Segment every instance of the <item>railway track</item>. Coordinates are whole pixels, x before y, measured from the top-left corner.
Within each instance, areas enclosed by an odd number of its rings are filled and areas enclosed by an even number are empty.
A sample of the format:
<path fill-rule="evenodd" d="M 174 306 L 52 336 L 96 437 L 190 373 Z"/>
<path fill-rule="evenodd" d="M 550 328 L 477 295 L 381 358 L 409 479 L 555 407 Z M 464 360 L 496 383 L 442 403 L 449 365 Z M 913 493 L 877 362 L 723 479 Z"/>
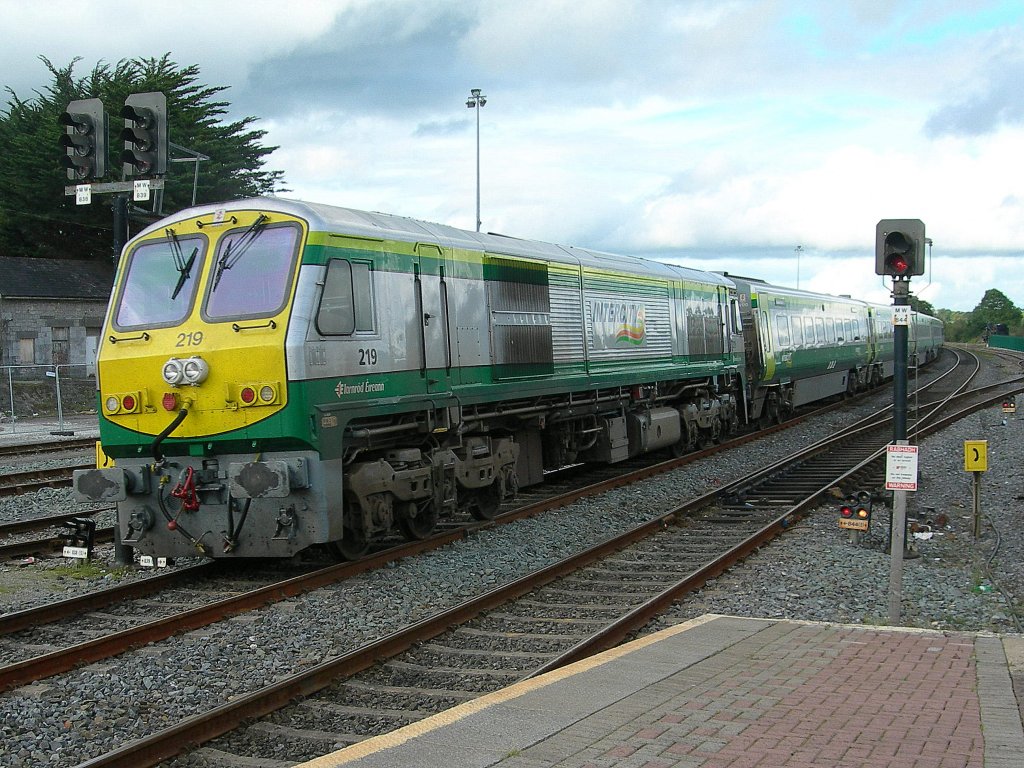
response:
<path fill-rule="evenodd" d="M 26 443 L 7 445 L 0 445 L 0 458 L 13 456 L 20 457 L 30 455 L 60 453 L 78 450 L 93 449 L 97 438 L 79 438 L 52 442 Z"/>
<path fill-rule="evenodd" d="M 221 707 L 207 717 L 201 715 L 82 766 L 132 765 L 140 754 L 159 754 L 163 760 L 178 752 L 181 741 L 201 743 L 233 721 L 238 724 L 225 736 L 172 765 L 222 765 L 240 756 L 265 761 L 299 761 L 422 718 L 462 700 L 560 666 L 612 645 L 635 631 L 673 601 L 695 589 L 790 526 L 836 484 L 850 477 L 884 449 L 887 440 L 867 437 L 865 429 L 885 429 L 885 414 L 854 426 L 760 472 L 679 507 L 627 533 L 401 631 Z M 843 442 L 851 436 L 875 446 L 867 458 L 850 455 Z M 272 712 L 271 716 L 247 726 L 241 724 Z M 970 377 L 956 387 L 965 390 Z"/>
<path fill-rule="evenodd" d="M 72 474 L 74 470 L 95 467 L 95 462 L 62 467 L 30 470 L 17 472 L 7 473 L 0 475 L 0 496 L 10 496 L 46 488 L 69 487 L 72 482 Z"/>
<path fill-rule="evenodd" d="M 0 616 L 0 636 L 4 636 L 6 668 L 0 668 L 0 691 L 48 677 L 147 643 L 155 642 L 185 631 L 197 629 L 270 602 L 274 602 L 348 578 L 355 573 L 424 551 L 442 547 L 491 523 L 458 523 L 451 529 L 424 542 L 395 546 L 360 564 L 305 568 L 307 573 L 270 586 L 261 579 L 247 588 L 237 580 L 225 590 L 215 588 L 226 569 L 188 568 L 180 579 L 175 573 L 106 589 L 84 596 Z M 556 475 L 542 487 L 529 489 L 515 504 L 508 504 L 496 521 L 497 525 L 560 507 L 629 482 L 672 470 L 764 435 L 745 435 L 676 460 L 651 463 L 650 458 L 582 472 L 580 467 Z M 143 616 L 151 615 L 158 604 L 152 599 L 164 590 L 190 590 L 206 595 L 205 604 L 174 615 L 165 604 L 156 620 L 129 627 L 125 616 L 133 612 Z M 64 541 L 58 536 L 2 545 L 0 553 L 11 556 L 58 551 Z M 24 530 L 54 527 L 76 515 L 59 515 L 0 525 L 0 537 Z M 29 659 L 16 649 L 19 643 L 26 647 L 45 646 L 53 649 Z M 103 636 L 103 611 L 113 605 L 120 606 L 110 618 L 108 636 Z M 113 528 L 97 528 L 97 542 L 113 541 Z M 60 622 L 61 628 L 41 633 L 39 627 Z M 126 602 L 141 599 L 145 603 L 134 611 Z M 801 421 L 796 419 L 772 429 L 785 429 Z M 226 597 L 222 593 L 243 591 L 241 595 Z M 836 408 L 832 406 L 812 412 L 818 414 Z M 75 642 L 61 641 L 60 636 L 76 638 Z M 82 643 L 77 638 L 85 636 L 92 638 Z M 85 615 L 85 621 L 75 621 L 75 617 Z"/>
<path fill-rule="evenodd" d="M 616 595 L 624 592 L 634 597 L 625 603 L 617 598 L 611 602 L 618 607 L 597 609 L 593 614 L 574 619 L 566 613 L 579 607 L 595 605 L 595 594 L 571 594 L 565 584 L 553 590 L 562 597 L 545 611 L 556 613 L 555 620 L 550 615 L 530 618 L 530 602 L 512 612 L 507 607 L 498 612 L 518 616 L 517 621 L 529 626 L 537 620 L 548 623 L 543 632 L 549 642 L 555 634 L 564 648 L 553 650 L 549 647 L 516 651 L 509 656 L 515 663 L 504 660 L 497 664 L 502 674 L 491 676 L 493 688 L 507 684 L 510 675 L 521 676 L 572 660 L 571 653 L 585 654 L 604 643 L 615 643 L 615 637 L 631 631 L 628 622 L 615 629 L 602 629 L 603 640 L 586 639 L 598 633 L 574 632 L 571 639 L 565 631 L 554 633 L 554 629 L 589 626 L 592 630 L 597 615 L 605 625 L 608 613 L 632 614 L 631 622 L 642 621 L 647 605 L 654 606 L 674 598 L 674 590 L 687 589 L 727 567 L 731 560 L 760 545 L 758 536 L 773 535 L 790 523 L 796 514 L 797 506 L 791 506 L 780 516 L 780 509 L 792 503 L 789 499 L 782 503 L 777 487 L 768 491 L 762 501 L 753 502 L 752 486 L 726 487 L 697 501 L 698 505 L 712 505 L 709 512 L 698 518 L 687 518 L 685 509 L 674 510 L 651 521 L 649 530 L 633 534 L 641 538 L 655 530 L 661 531 L 653 539 L 655 550 L 642 550 L 605 563 L 586 576 L 570 578 L 570 585 L 573 581 L 592 587 L 596 584 L 607 585 L 610 592 Z M 180 744 L 180 740 L 207 739 L 215 732 L 224 732 L 228 719 L 253 717 L 256 710 L 273 709 L 275 697 L 305 696 L 340 674 L 347 675 L 388 649 L 397 650 L 399 646 L 424 642 L 422 634 L 410 634 L 404 640 L 393 637 L 384 640 L 358 653 L 346 654 L 344 662 L 335 660 L 313 674 L 299 679 L 285 681 L 260 695 L 244 696 L 247 708 L 226 710 L 223 706 L 215 712 L 214 725 L 190 722 L 163 734 L 169 740 L 163 743 L 159 734 L 136 745 L 124 748 L 127 752 L 97 758 L 82 765 L 152 765 L 154 762 L 139 762 L 139 748 L 146 754 L 169 756 L 175 752 L 164 753 L 171 743 Z M 466 636 L 478 638 L 500 636 L 514 637 L 539 635 L 543 633 L 510 628 L 494 630 L 475 628 L 471 625 L 455 631 L 462 633 L 453 639 L 434 641 L 427 652 L 433 655 L 391 662 L 391 667 L 368 674 L 384 675 L 394 683 L 398 681 L 393 675 L 396 669 L 415 674 L 417 669 L 425 666 L 435 670 L 444 666 L 440 662 L 444 649 L 461 648 Z M 379 688 L 389 695 L 396 692 L 408 697 L 408 689 L 418 686 L 384 684 L 372 678 L 368 681 L 352 680 L 342 686 L 356 697 L 348 703 L 317 703 L 304 705 L 306 712 L 332 712 L 342 718 L 341 724 L 353 720 L 381 719 L 380 711 L 374 717 L 365 712 L 367 698 L 380 698 Z M 468 693 L 464 686 L 446 695 L 433 690 L 410 711 L 396 708 L 394 702 L 384 710 L 399 715 L 384 717 L 402 722 L 422 716 L 478 691 L 475 684 Z M 504 602 L 511 593 L 535 590 L 537 582 L 554 577 L 558 571 L 579 567 L 579 563 L 562 565 L 515 585 L 509 585 L 510 592 L 488 594 L 481 605 L 491 601 Z M 263 723 L 250 727 L 257 741 L 279 745 L 284 741 L 296 741 L 295 726 L 279 728 L 272 723 Z M 657 578 L 651 575 L 681 570 L 691 572 L 690 586 L 670 586 L 653 596 L 646 587 Z M 320 751 L 325 751 L 323 741 L 332 738 L 345 744 L 344 734 L 333 726 L 312 739 Z M 691 541 L 700 543 L 690 553 L 685 548 L 666 544 L 663 538 L 671 535 L 685 540 L 687 531 L 691 532 Z M 480 648 L 469 648 L 454 654 L 458 658 L 470 657 L 483 659 L 492 658 Z M 811 471 L 812 485 L 818 482 L 816 473 L 820 471 L 806 456 L 794 463 L 804 466 L 804 472 Z M 283 720 L 313 725 L 308 714 L 296 713 L 277 716 Z M 443 614 L 431 620 L 439 627 L 446 627 L 457 619 L 454 615 Z M 220 765 L 215 750 L 204 758 L 202 753 L 195 755 L 194 760 L 206 759 Z M 706 546 L 713 540 L 721 551 L 714 557 L 709 557 Z M 624 541 L 610 541 L 598 549 L 613 550 L 623 546 Z M 660 550 L 677 549 L 682 559 L 677 560 L 663 555 Z M 624 562 L 633 561 L 641 569 L 628 576 L 629 568 L 623 567 Z M 625 591 L 613 585 L 619 581 L 634 585 Z M 423 631 L 425 622 L 421 622 L 408 631 L 419 633 Z M 768 476 L 778 477 L 779 467 L 767 470 Z M 485 673 L 469 675 L 474 680 L 488 678 Z M 483 661 L 483 669 L 490 669 L 497 662 Z M 721 541 L 723 528 L 729 532 L 728 541 Z M 705 564 L 694 568 L 694 556 Z M 478 621 L 497 621 L 500 617 L 492 617 Z M 228 741 L 244 738 L 236 733 Z M 790 480 L 789 485 L 800 485 L 796 480 Z M 358 739 L 360 733 L 353 731 L 351 735 Z M 309 734 L 305 734 L 299 741 L 308 740 Z M 318 731 L 312 727 L 298 731 Z M 685 523 L 680 525 L 671 524 L 685 519 Z M 598 557 L 601 553 L 591 553 L 590 557 Z M 724 518 L 730 521 L 728 525 L 723 524 Z M 1000 397 L 989 392 L 988 397 Z M 613 575 L 621 571 L 623 576 Z M 284 739 L 290 733 L 292 738 Z"/>

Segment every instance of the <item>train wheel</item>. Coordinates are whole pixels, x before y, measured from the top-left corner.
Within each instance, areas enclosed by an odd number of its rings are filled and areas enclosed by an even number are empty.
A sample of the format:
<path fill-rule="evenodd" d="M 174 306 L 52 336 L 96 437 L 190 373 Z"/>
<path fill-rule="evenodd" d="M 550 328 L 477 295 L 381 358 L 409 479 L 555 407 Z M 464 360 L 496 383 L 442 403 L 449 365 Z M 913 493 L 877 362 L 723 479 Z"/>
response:
<path fill-rule="evenodd" d="M 694 422 L 683 418 L 681 425 L 682 435 L 679 442 L 675 443 L 671 448 L 672 455 L 677 458 L 681 457 L 695 449 L 699 435 L 699 430 Z"/>
<path fill-rule="evenodd" d="M 432 533 L 438 520 L 438 516 L 435 506 L 429 501 L 424 503 L 422 509 L 413 501 L 399 502 L 396 506 L 396 515 L 398 522 L 398 526 L 403 536 L 408 540 L 412 541 L 425 539 Z"/>
<path fill-rule="evenodd" d="M 780 399 L 776 391 L 771 391 L 768 396 L 765 403 L 762 418 L 763 423 L 767 426 L 782 424 L 782 416 L 780 404 Z"/>
<path fill-rule="evenodd" d="M 337 555 L 346 560 L 353 561 L 361 558 L 369 551 L 369 540 L 362 529 L 346 525 L 343 530 L 343 538 L 339 541 L 331 542 L 330 547 Z"/>
<path fill-rule="evenodd" d="M 500 507 L 501 500 L 500 489 L 497 481 L 488 486 L 474 492 L 474 497 L 470 506 L 470 513 L 475 519 L 484 521 L 494 519 Z"/>

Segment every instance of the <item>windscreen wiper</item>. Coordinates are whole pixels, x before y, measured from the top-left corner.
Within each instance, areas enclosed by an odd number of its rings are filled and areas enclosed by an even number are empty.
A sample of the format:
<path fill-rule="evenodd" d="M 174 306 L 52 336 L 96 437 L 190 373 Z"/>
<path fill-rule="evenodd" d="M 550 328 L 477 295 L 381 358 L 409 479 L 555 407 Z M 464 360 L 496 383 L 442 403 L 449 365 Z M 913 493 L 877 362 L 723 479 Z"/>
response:
<path fill-rule="evenodd" d="M 171 297 L 172 301 L 176 299 L 185 283 L 191 276 L 191 269 L 198 255 L 199 248 L 196 246 L 187 260 L 185 258 L 179 241 L 176 234 L 172 229 L 168 228 L 165 231 L 171 249 L 175 267 L 179 273 L 179 278 L 173 291 Z"/>
<path fill-rule="evenodd" d="M 260 214 L 250 227 L 235 240 L 228 241 L 221 256 L 218 260 L 212 286 L 211 293 L 216 290 L 224 271 L 233 267 L 260 235 L 268 218 L 265 214 Z"/>

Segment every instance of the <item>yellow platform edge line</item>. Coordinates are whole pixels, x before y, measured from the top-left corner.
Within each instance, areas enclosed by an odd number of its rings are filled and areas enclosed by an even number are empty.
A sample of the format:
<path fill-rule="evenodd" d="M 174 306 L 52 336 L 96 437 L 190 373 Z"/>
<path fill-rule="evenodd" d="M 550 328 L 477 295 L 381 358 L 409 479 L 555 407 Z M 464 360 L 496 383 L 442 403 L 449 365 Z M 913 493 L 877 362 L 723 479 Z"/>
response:
<path fill-rule="evenodd" d="M 525 680 L 456 706 L 387 734 L 371 738 L 337 751 L 294 766 L 294 768 L 334 768 L 383 750 L 394 747 L 437 729 L 455 722 L 498 703 L 512 700 L 576 674 L 602 665 L 649 645 L 722 617 L 717 614 L 707 614 L 637 639 L 532 679 Z"/>
<path fill-rule="evenodd" d="M 640 649 L 718 619 L 733 618 L 775 624 L 781 622 L 809 626 L 826 626 L 865 631 L 945 635 L 948 631 L 899 626 L 854 624 L 794 619 L 739 617 L 709 613 L 640 638 L 592 656 L 536 678 L 525 680 L 461 704 L 390 733 L 375 737 L 297 765 L 292 768 L 335 768 L 380 751 L 397 746 L 499 703 L 514 699 L 584 671 L 598 667 Z M 978 636 L 994 634 L 984 632 L 962 633 Z"/>

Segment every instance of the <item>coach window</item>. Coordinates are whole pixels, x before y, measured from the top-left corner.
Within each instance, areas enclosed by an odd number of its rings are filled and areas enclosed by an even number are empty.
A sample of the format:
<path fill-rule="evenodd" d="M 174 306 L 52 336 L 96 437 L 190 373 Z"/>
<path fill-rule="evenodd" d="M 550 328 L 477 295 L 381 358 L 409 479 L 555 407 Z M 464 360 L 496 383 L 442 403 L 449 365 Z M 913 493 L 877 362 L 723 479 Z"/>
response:
<path fill-rule="evenodd" d="M 802 322 L 800 317 L 794 317 L 792 324 L 792 343 L 795 348 L 802 347 L 804 343 L 804 338 Z"/>
<path fill-rule="evenodd" d="M 776 319 L 778 342 L 779 348 L 788 348 L 791 342 L 790 333 L 789 318 L 785 316 L 779 315 Z"/>
<path fill-rule="evenodd" d="M 816 345 L 814 326 L 814 322 L 812 318 L 808 317 L 803 317 L 804 333 L 804 337 L 805 345 L 809 347 Z"/>
<path fill-rule="evenodd" d="M 826 320 L 827 336 L 829 344 L 836 344 L 837 340 L 835 321 L 833 317 L 828 317 Z"/>
<path fill-rule="evenodd" d="M 351 335 L 357 332 L 374 332 L 374 307 L 370 264 L 363 262 L 350 262 L 344 259 L 333 259 L 329 262 L 316 322 L 318 331 L 324 336 L 341 335 Z"/>
<path fill-rule="evenodd" d="M 820 345 L 828 344 L 828 339 L 826 335 L 825 323 L 824 318 L 816 317 L 814 320 L 817 340 Z"/>

